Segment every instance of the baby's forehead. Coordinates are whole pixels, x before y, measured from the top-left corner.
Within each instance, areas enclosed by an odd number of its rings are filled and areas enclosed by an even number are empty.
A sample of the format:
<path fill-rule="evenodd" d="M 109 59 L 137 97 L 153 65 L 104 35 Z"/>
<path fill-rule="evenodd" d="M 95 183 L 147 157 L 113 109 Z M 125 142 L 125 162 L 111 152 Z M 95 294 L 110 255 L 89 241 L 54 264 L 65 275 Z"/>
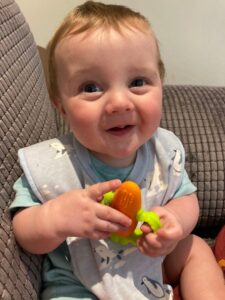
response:
<path fill-rule="evenodd" d="M 57 46 L 55 50 L 55 62 L 58 67 L 62 64 L 70 64 L 72 61 L 77 63 L 82 59 L 83 64 L 88 63 L 94 64 L 91 59 L 94 59 L 96 64 L 101 63 L 102 58 L 107 56 L 109 60 L 116 55 L 118 57 L 122 54 L 131 58 L 131 53 L 136 56 L 132 60 L 136 61 L 138 56 L 140 63 L 144 58 L 146 59 L 150 58 L 158 61 L 159 54 L 155 37 L 151 30 L 145 31 L 146 32 L 135 29 L 123 28 L 120 32 L 112 28 L 103 30 L 100 28 L 97 30 L 87 31 L 77 34 L 72 33 L 63 38 Z"/>
<path fill-rule="evenodd" d="M 63 39 L 56 49 L 56 61 L 57 69 L 71 74 L 82 75 L 95 71 L 101 73 L 103 69 L 105 74 L 108 70 L 106 67 L 110 66 L 110 70 L 116 71 L 115 68 L 125 71 L 128 70 L 133 72 L 144 68 L 146 73 L 146 69 L 157 69 L 158 63 L 158 53 L 155 41 L 151 31 L 143 32 L 139 30 L 133 30 L 126 28 L 121 31 L 117 31 L 113 29 L 105 30 L 103 32 L 99 29 L 94 31 L 68 35 L 68 36 Z"/>
<path fill-rule="evenodd" d="M 136 36 L 141 35 L 149 41 L 156 47 L 158 53 L 157 41 L 154 33 L 150 26 L 146 27 L 141 27 L 122 25 L 120 27 L 108 26 L 107 27 L 99 26 L 95 28 L 90 28 L 84 31 L 80 32 L 75 28 L 70 30 L 66 35 L 62 36 L 59 40 L 57 46 L 56 44 L 56 49 L 61 47 L 63 45 L 67 44 L 71 44 L 71 40 L 77 40 L 77 46 L 79 46 L 79 42 L 85 41 L 87 40 L 91 42 L 96 40 L 100 43 L 107 40 L 111 41 L 113 39 L 117 36 L 120 40 L 121 37 L 128 40 L 136 35 Z"/>

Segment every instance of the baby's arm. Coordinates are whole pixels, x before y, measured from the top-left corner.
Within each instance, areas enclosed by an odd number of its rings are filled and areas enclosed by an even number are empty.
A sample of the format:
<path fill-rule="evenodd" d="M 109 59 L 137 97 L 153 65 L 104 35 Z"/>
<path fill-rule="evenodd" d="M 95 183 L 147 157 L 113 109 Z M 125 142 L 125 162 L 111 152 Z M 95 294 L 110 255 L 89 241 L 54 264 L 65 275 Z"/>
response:
<path fill-rule="evenodd" d="M 131 220 L 123 214 L 116 210 L 98 203 L 102 198 L 103 194 L 119 187 L 121 183 L 119 180 L 113 180 L 96 184 L 85 189 L 73 190 L 62 195 L 41 205 L 35 206 L 21 210 L 13 217 L 13 230 L 19 244 L 26 250 L 32 253 L 41 254 L 49 252 L 53 250 L 63 242 L 69 236 L 83 237 L 93 239 L 98 239 L 105 238 L 113 232 L 126 229 L 130 226 Z"/>
<path fill-rule="evenodd" d="M 152 233 L 150 228 L 146 225 L 142 225 L 142 230 L 144 234 L 138 241 L 138 246 L 140 251 L 146 255 L 155 256 L 167 255 L 176 247 L 177 243 L 188 235 L 192 231 L 196 224 L 198 219 L 199 213 L 198 199 L 194 193 L 189 195 L 184 196 L 173 199 L 166 204 L 165 206 L 161 207 L 156 207 L 151 210 L 155 211 L 159 215 L 162 224 L 162 228 L 157 231 L 157 234 Z"/>

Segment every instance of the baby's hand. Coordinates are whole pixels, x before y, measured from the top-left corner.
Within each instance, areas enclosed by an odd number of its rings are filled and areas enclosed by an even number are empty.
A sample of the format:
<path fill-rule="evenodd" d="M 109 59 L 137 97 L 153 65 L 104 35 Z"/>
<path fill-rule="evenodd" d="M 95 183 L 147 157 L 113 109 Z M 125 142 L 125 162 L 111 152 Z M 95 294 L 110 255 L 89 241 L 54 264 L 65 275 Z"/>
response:
<path fill-rule="evenodd" d="M 182 239 L 183 231 L 182 227 L 176 217 L 171 211 L 164 207 L 156 207 L 150 210 L 157 212 L 156 213 L 159 215 L 162 226 L 157 232 L 156 234 L 152 232 L 150 227 L 146 224 L 143 224 L 141 228 L 143 232 L 143 236 L 138 239 L 137 244 L 139 249 L 143 254 L 148 255 L 154 257 L 159 256 L 163 256 L 169 254 L 176 246 L 180 239 Z"/>
<path fill-rule="evenodd" d="M 131 225 L 131 220 L 126 216 L 120 212 L 112 208 L 99 203 L 105 193 L 118 188 L 121 184 L 120 180 L 113 180 L 96 184 L 85 189 L 73 190 L 62 195 L 52 201 L 52 225 L 58 236 L 65 238 L 69 236 L 83 237 L 93 239 L 103 239 L 109 236 L 111 233 L 127 229 Z"/>

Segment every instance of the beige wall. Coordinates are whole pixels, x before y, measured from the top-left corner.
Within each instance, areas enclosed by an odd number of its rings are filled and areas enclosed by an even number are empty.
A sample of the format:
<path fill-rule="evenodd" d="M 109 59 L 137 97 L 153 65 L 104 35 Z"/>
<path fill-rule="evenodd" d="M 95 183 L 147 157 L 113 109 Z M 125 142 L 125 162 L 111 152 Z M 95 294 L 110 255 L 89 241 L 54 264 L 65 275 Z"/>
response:
<path fill-rule="evenodd" d="M 123 4 L 140 11 L 150 20 L 160 43 L 162 56 L 167 70 L 166 83 L 171 84 L 189 84 L 204 85 L 225 86 L 225 0 L 137 0 L 133 1 L 123 0 L 105 0 L 104 3 L 112 3 Z M 24 14 L 30 26 L 38 45 L 45 47 L 51 35 L 56 27 L 65 15 L 70 9 L 85 1 L 73 0 L 16 0 Z"/>

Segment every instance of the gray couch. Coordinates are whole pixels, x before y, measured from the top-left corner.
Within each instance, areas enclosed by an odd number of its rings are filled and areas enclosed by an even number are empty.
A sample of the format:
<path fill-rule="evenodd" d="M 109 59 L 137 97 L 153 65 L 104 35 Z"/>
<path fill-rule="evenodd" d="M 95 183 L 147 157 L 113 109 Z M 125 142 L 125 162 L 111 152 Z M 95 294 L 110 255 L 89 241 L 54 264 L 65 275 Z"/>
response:
<path fill-rule="evenodd" d="M 33 37 L 27 24 L 16 3 L 12 0 L 0 0 L 0 7 L 0 153 L 0 299 L 38 299 L 39 291 L 41 287 L 41 257 L 28 254 L 23 251 L 17 246 L 12 233 L 10 216 L 8 212 L 8 207 L 14 197 L 13 182 L 22 174 L 17 159 L 17 149 L 57 135 L 61 128 L 58 116 L 49 101 L 41 61 Z M 187 170 L 192 180 L 198 187 L 198 193 L 201 209 L 200 219 L 196 231 L 206 238 L 213 239 L 218 230 L 225 222 L 225 194 L 224 181 L 225 147 L 225 87 L 173 86 L 165 86 L 164 91 L 164 109 L 162 126 L 172 130 L 180 137 L 186 150 Z"/>

